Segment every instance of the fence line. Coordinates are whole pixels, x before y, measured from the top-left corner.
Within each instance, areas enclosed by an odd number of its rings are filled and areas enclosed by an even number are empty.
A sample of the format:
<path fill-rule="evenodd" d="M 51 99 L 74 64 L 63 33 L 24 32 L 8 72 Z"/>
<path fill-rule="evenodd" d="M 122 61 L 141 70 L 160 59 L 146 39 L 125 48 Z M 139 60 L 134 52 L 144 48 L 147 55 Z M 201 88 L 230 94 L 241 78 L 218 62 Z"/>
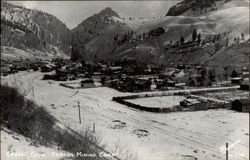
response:
<path fill-rule="evenodd" d="M 120 97 L 113 97 L 113 99 L 112 100 L 129 107 L 145 111 L 154 112 L 164 112 L 162 113 L 181 111 L 194 111 L 211 109 L 220 108 L 227 108 L 229 103 L 230 102 L 225 101 L 208 98 L 207 98 L 200 96 L 191 95 L 191 93 L 213 92 L 225 90 L 234 90 L 238 88 L 239 87 L 228 87 L 226 88 L 217 88 L 206 90 L 207 89 L 201 90 L 192 90 L 188 91 L 184 90 L 182 91 L 164 92 L 158 93 L 160 92 L 153 93 L 149 93 L 133 95 L 126 96 Z M 179 95 L 186 96 L 188 95 L 195 98 L 200 99 L 200 103 L 192 105 L 193 106 L 188 107 L 184 107 L 180 105 L 174 106 L 171 108 L 167 108 L 151 107 L 143 106 L 126 101 L 128 99 L 133 99 L 150 97 L 163 96 L 173 96 L 175 95 Z"/>

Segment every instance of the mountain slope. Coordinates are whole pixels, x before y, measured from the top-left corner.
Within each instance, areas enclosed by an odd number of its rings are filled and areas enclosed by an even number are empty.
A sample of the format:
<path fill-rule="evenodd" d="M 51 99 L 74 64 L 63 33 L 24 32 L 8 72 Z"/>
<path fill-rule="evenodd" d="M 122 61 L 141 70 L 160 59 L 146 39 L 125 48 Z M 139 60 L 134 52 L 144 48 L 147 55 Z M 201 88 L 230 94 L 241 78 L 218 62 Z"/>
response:
<path fill-rule="evenodd" d="M 249 66 L 249 61 L 250 61 L 249 57 L 250 55 L 250 51 L 249 44 L 250 46 L 250 41 L 247 42 L 238 44 L 239 45 L 234 45 L 220 50 L 214 55 L 210 57 L 209 58 L 205 63 L 206 63 L 211 66 L 225 66 L 233 66 L 238 69 L 240 70 L 242 67 L 243 66 Z"/>
<path fill-rule="evenodd" d="M 214 29 L 217 33 L 221 32 L 227 32 L 229 37 L 229 39 L 233 39 L 234 37 L 238 36 L 242 33 L 244 33 L 245 37 L 245 39 L 248 39 L 249 37 L 249 7 L 233 7 L 229 8 L 223 9 L 216 11 L 212 12 L 208 14 L 208 18 L 217 23 Z"/>
<path fill-rule="evenodd" d="M 70 32 L 66 25 L 59 20 L 55 17 L 51 15 L 37 10 L 33 10 L 18 6 L 5 2 L 1 2 L 1 46 L 8 46 L 16 48 L 23 50 L 32 50 L 46 53 L 49 57 L 58 56 L 64 56 L 69 54 L 70 48 Z"/>
<path fill-rule="evenodd" d="M 211 0 L 207 1 L 201 0 L 185 0 L 177 4 L 170 8 L 166 15 L 167 16 L 176 16 L 183 15 L 185 13 L 192 11 L 194 13 L 198 13 L 196 12 L 202 13 L 202 12 L 207 10 L 207 8 L 210 8 L 215 6 L 215 2 L 220 0 Z"/>
<path fill-rule="evenodd" d="M 249 7 L 249 0 L 183 0 L 183 1 L 178 3 L 170 8 L 167 13 L 166 16 L 177 16 L 182 15 L 195 16 L 199 16 L 203 14 L 205 14 L 209 12 L 227 8 L 236 7 Z"/>
<path fill-rule="evenodd" d="M 91 59 L 95 58 L 96 59 L 105 59 L 108 54 L 112 52 L 115 48 L 113 41 L 114 36 L 119 33 L 120 34 L 124 33 L 131 29 L 128 28 L 128 27 L 121 23 L 117 23 L 112 17 L 119 18 L 121 17 L 114 11 L 110 8 L 108 7 L 103 10 L 99 13 L 92 16 L 88 18 L 82 22 L 75 28 L 72 31 L 72 59 L 76 59 L 80 57 L 85 57 L 86 59 L 90 58 Z"/>
<path fill-rule="evenodd" d="M 72 49 L 73 59 L 78 57 L 90 58 L 100 60 L 106 59 L 119 58 L 119 56 L 126 57 L 126 53 L 130 55 L 128 57 L 139 59 L 144 59 L 155 60 L 157 61 L 157 57 L 161 56 L 161 53 L 154 53 L 154 55 L 148 52 L 143 49 L 142 50 L 133 48 L 140 44 L 144 44 L 143 46 L 149 45 L 159 52 L 162 48 L 166 42 L 171 40 L 174 41 L 179 40 L 180 33 L 188 37 L 192 32 L 195 27 L 201 26 L 202 30 L 207 33 L 214 33 L 214 31 L 209 27 L 214 24 L 207 22 L 203 22 L 201 18 L 191 17 L 167 17 L 155 19 L 145 19 L 125 20 L 116 13 L 109 8 L 108 8 L 110 14 L 104 14 L 107 9 L 105 9 L 99 13 L 94 15 L 90 17 L 85 20 L 72 30 Z M 142 34 L 147 34 L 158 27 L 165 28 L 165 32 L 158 41 L 156 37 L 142 38 Z M 138 57 L 141 53 L 141 58 Z M 140 54 L 137 54 L 138 51 Z"/>

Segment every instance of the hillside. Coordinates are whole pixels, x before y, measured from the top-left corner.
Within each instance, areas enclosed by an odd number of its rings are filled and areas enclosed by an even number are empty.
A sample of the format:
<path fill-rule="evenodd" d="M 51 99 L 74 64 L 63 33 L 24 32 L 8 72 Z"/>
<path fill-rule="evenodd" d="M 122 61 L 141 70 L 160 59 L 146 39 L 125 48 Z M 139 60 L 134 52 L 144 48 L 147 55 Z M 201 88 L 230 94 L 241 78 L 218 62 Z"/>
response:
<path fill-rule="evenodd" d="M 1 2 L 1 46 L 10 47 L 18 49 L 29 54 L 33 54 L 33 52 L 41 52 L 46 53 L 40 57 L 45 57 L 64 56 L 69 55 L 70 49 L 70 32 L 66 25 L 58 19 L 52 15 L 45 13 L 41 11 L 29 9 L 11 4 L 6 2 Z M 5 51 L 3 48 L 3 58 L 5 58 Z M 34 54 L 31 59 L 36 57 Z M 18 56 L 17 54 L 12 56 Z"/>
<path fill-rule="evenodd" d="M 227 8 L 236 7 L 245 7 L 249 6 L 249 0 L 208 0 L 210 1 L 202 0 L 183 0 L 183 1 L 171 7 L 168 11 L 166 15 L 167 16 L 178 16 L 182 15 L 195 16 L 199 16 L 203 14 L 207 14 L 209 12 Z"/>
<path fill-rule="evenodd" d="M 110 8 L 106 9 L 90 17 L 85 20 L 72 30 L 72 55 L 74 55 L 73 59 L 76 57 L 103 60 L 121 58 L 134 58 L 147 61 L 148 60 L 152 61 L 157 60 L 162 55 L 161 51 L 164 50 L 164 46 L 169 40 L 175 41 L 179 40 L 180 33 L 189 38 L 194 28 L 200 27 L 204 33 L 214 34 L 214 32 L 211 28 L 215 23 L 208 21 L 204 23 L 202 18 L 190 17 L 167 17 L 151 19 L 126 19 L 122 18 Z M 160 28 L 164 28 L 164 34 L 155 36 L 155 30 L 160 27 Z M 148 49 L 153 51 L 148 52 Z M 110 14 L 103 14 L 107 12 Z"/>
<path fill-rule="evenodd" d="M 235 45 L 230 46 L 230 47 L 219 50 L 216 54 L 208 58 L 206 62 L 208 65 L 217 67 L 222 68 L 226 66 L 232 66 L 236 69 L 240 70 L 243 66 L 248 66 L 249 64 L 250 59 L 249 58 L 250 54 L 250 50 L 249 45 L 250 45 L 250 41 L 247 42 Z"/>
<path fill-rule="evenodd" d="M 244 7 L 235 7 L 227 8 L 216 11 L 209 13 L 207 17 L 213 21 L 217 23 L 216 24 L 215 29 L 214 27 L 215 32 L 220 33 L 224 32 L 228 33 L 229 39 L 231 39 L 231 40 L 235 37 L 239 36 L 242 33 L 244 33 L 245 37 L 245 39 L 249 39 L 249 6 L 247 7 L 248 6 Z"/>
<path fill-rule="evenodd" d="M 82 22 L 75 28 L 72 31 L 72 59 L 78 59 L 79 57 L 83 57 L 93 59 L 93 58 L 98 59 L 102 59 L 106 57 L 108 53 L 112 52 L 115 48 L 114 44 L 113 43 L 113 37 L 118 33 L 122 33 L 126 32 L 130 29 L 121 23 L 116 23 L 114 19 L 112 17 L 120 18 L 120 16 L 114 11 L 110 8 L 106 8 L 97 14 L 95 14 Z"/>
<path fill-rule="evenodd" d="M 29 138 L 25 137 L 20 134 L 7 129 L 3 127 L 2 129 L 1 127 L 1 150 L 2 154 L 1 155 L 1 159 L 10 159 L 8 155 L 3 153 L 9 153 L 7 152 L 14 153 L 18 153 L 21 155 L 17 158 L 11 158 L 14 159 L 31 159 L 32 155 L 34 155 L 35 155 L 37 159 L 41 159 L 46 156 L 47 159 L 60 160 L 63 158 L 67 159 L 65 158 L 67 157 L 62 155 L 64 154 L 68 154 L 70 153 L 60 150 L 56 149 L 55 145 L 53 148 L 39 145 L 32 145 L 32 140 Z M 61 153 L 57 155 L 59 156 L 58 157 L 52 156 L 51 157 L 51 153 Z M 34 160 L 34 156 L 33 157 Z"/>

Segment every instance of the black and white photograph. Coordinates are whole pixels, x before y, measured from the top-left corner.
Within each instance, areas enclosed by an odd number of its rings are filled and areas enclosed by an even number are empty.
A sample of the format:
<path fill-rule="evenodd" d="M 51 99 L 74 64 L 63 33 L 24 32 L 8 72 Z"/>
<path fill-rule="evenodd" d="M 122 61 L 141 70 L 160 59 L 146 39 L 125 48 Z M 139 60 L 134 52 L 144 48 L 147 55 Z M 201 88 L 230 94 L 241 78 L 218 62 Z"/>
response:
<path fill-rule="evenodd" d="M 1 0 L 1 44 L 0 67 L 0 115 L 1 125 L 0 130 L 1 144 L 0 148 L 1 160 L 249 160 L 249 123 L 250 101 L 250 43 L 249 0 L 148 0 L 144 1 L 106 0 L 83 1 L 79 0 L 67 1 L 11 1 Z"/>

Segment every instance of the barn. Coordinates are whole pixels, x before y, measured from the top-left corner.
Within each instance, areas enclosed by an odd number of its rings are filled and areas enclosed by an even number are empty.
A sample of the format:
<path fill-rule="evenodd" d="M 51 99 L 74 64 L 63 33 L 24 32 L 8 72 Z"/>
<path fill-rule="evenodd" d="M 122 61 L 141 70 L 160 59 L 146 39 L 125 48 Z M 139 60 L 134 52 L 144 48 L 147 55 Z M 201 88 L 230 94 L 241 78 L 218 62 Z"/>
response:
<path fill-rule="evenodd" d="M 240 88 L 241 90 L 245 90 L 249 91 L 249 87 L 250 89 L 249 84 L 250 86 L 249 80 L 245 80 L 240 84 Z"/>
<path fill-rule="evenodd" d="M 240 77 L 234 77 L 236 78 L 231 78 L 231 84 L 236 85 L 237 85 L 241 84 L 242 80 L 242 78 Z"/>
<path fill-rule="evenodd" d="M 82 80 L 81 83 L 81 87 L 86 88 L 91 88 L 95 87 L 95 85 L 93 79 L 84 79 L 86 80 Z"/>
<path fill-rule="evenodd" d="M 249 112 L 250 110 L 250 100 L 248 99 L 236 99 L 238 100 L 234 100 L 231 105 L 232 105 L 231 109 L 234 110 L 241 112 Z"/>

